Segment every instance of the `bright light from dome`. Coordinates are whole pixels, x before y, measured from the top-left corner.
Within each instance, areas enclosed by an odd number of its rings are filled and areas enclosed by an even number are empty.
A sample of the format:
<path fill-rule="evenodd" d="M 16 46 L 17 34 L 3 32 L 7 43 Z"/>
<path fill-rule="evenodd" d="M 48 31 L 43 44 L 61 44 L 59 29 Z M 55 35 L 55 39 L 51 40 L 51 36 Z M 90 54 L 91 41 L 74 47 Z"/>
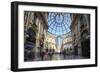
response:
<path fill-rule="evenodd" d="M 53 12 L 49 12 L 48 15 L 48 20 L 47 18 L 48 22 L 48 28 L 49 26 L 48 30 L 49 32 L 57 36 L 59 36 L 67 33 L 70 32 L 70 28 L 71 22 L 70 14 L 68 13 L 61 13 Z"/>

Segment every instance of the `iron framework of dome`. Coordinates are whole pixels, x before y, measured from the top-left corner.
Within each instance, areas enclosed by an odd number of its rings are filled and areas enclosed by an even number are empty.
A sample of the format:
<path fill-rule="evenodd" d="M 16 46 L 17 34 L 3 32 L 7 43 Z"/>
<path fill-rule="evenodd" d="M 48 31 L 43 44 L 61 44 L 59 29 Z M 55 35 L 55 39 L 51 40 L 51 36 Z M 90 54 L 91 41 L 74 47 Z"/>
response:
<path fill-rule="evenodd" d="M 67 33 L 70 32 L 70 28 L 71 22 L 70 14 L 68 13 L 61 13 L 53 12 L 49 12 L 48 15 L 48 28 L 49 26 L 48 31 L 49 32 L 57 36 L 59 36 Z"/>

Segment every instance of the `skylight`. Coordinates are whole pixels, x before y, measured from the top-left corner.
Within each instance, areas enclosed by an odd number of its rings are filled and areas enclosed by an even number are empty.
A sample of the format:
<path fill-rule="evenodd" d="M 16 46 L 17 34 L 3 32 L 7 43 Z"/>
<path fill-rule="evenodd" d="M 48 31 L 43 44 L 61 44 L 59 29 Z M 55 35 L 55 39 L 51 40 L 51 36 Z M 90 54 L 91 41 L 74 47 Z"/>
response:
<path fill-rule="evenodd" d="M 47 18 L 48 22 L 48 28 L 49 26 L 48 30 L 49 32 L 57 36 L 59 36 L 67 33 L 70 32 L 70 28 L 71 22 L 70 14 L 68 13 L 61 13 L 53 12 L 49 12 L 48 15 L 48 20 Z"/>

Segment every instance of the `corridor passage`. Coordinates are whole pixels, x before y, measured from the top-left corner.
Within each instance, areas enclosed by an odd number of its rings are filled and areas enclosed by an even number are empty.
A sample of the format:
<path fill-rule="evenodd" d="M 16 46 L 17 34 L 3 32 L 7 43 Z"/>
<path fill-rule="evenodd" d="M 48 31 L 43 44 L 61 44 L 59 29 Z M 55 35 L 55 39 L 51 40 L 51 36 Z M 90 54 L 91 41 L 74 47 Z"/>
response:
<path fill-rule="evenodd" d="M 38 57 L 33 60 L 36 61 L 44 61 L 57 60 L 66 60 L 79 59 L 87 59 L 84 57 L 75 55 L 67 54 L 66 55 L 62 54 L 51 54 L 53 55 L 46 54 L 48 55 L 44 55 L 43 57 Z"/>
<path fill-rule="evenodd" d="M 88 14 L 79 14 L 75 13 L 59 12 L 40 12 L 28 11 L 24 11 L 24 60 L 25 62 L 32 61 L 44 61 L 61 60 L 65 60 L 82 59 L 89 59 L 91 55 L 90 48 L 90 15 Z"/>

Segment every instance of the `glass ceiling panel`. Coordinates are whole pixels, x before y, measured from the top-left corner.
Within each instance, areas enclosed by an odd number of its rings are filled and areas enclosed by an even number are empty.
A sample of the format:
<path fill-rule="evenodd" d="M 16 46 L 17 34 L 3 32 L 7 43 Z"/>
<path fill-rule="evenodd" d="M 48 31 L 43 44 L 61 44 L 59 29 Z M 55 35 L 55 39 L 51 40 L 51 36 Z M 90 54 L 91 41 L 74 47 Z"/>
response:
<path fill-rule="evenodd" d="M 59 36 L 67 33 L 70 32 L 70 28 L 71 22 L 70 13 L 63 13 L 53 12 L 49 12 L 48 15 L 48 20 L 47 18 L 48 22 L 48 27 L 49 27 L 48 31 L 53 34 L 57 36 Z"/>

